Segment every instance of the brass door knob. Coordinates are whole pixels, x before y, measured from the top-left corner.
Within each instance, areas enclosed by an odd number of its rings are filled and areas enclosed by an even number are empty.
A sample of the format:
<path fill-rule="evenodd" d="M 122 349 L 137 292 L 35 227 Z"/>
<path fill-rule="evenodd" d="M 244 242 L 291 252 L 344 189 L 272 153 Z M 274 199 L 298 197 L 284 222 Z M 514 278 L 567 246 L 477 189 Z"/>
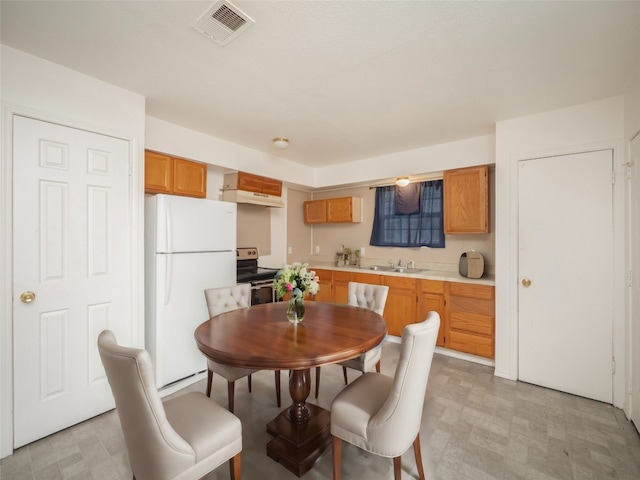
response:
<path fill-rule="evenodd" d="M 35 293 L 31 291 L 25 291 L 27 292 L 23 292 L 20 296 L 20 300 L 24 303 L 30 303 L 34 301 L 36 297 Z"/>
<path fill-rule="evenodd" d="M 531 284 L 531 280 L 527 278 L 522 279 L 522 282 L 521 282 L 524 287 L 529 287 Z"/>

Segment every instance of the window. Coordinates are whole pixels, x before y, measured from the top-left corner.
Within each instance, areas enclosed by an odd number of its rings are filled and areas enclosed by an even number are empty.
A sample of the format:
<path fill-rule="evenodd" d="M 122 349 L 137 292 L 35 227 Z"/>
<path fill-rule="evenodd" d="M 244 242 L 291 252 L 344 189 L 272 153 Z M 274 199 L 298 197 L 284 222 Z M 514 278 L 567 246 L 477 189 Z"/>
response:
<path fill-rule="evenodd" d="M 394 186 L 380 187 L 376 188 L 375 213 L 370 244 L 376 246 L 413 247 L 419 247 L 426 246 L 436 248 L 445 248 L 443 225 L 443 180 L 435 180 L 411 184 L 417 191 L 414 201 L 420 202 L 415 208 L 416 213 L 402 214 L 397 211 L 407 211 L 407 201 L 400 202 L 401 208 L 397 209 L 398 194 L 396 189 L 407 188 Z M 413 211 L 410 207 L 408 211 Z"/>

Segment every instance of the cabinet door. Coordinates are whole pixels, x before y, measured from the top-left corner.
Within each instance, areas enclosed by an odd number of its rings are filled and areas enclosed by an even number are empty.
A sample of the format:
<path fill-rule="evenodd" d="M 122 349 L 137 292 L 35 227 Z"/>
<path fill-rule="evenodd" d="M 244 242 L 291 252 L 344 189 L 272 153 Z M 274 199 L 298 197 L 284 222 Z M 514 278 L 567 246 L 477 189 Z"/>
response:
<path fill-rule="evenodd" d="M 319 290 L 317 294 L 312 300 L 318 301 L 331 302 L 333 297 L 333 280 L 332 282 L 333 271 L 327 270 L 316 269 L 315 271 L 317 276 L 319 277 Z"/>
<path fill-rule="evenodd" d="M 173 192 L 180 195 L 190 196 L 202 198 L 206 197 L 206 189 L 207 171 L 206 164 L 175 158 L 173 160 Z"/>
<path fill-rule="evenodd" d="M 352 214 L 352 197 L 344 197 L 342 198 L 336 198 L 328 199 L 326 208 L 327 212 L 327 222 L 351 222 L 353 217 Z"/>
<path fill-rule="evenodd" d="M 435 311 L 440 315 L 440 326 L 436 345 L 445 347 L 445 332 L 447 331 L 445 313 L 444 286 L 444 282 L 440 281 L 430 280 L 420 280 L 419 290 L 420 292 L 418 300 L 417 316 L 415 320 L 416 324 L 426 319 L 428 312 Z"/>
<path fill-rule="evenodd" d="M 309 224 L 318 223 L 327 223 L 326 204 L 326 200 L 314 200 L 304 202 L 304 222 Z"/>
<path fill-rule="evenodd" d="M 276 196 L 280 197 L 282 192 L 282 182 L 272 179 L 264 177 L 262 187 L 262 193 Z"/>
<path fill-rule="evenodd" d="M 145 151 L 145 192 L 152 193 L 172 193 L 173 184 L 172 179 L 172 158 L 169 156 L 148 151 Z"/>
<path fill-rule="evenodd" d="M 448 234 L 455 233 L 489 233 L 489 194 L 488 165 L 444 171 L 444 232 Z"/>
<path fill-rule="evenodd" d="M 333 271 L 333 302 L 338 303 L 346 304 L 348 301 L 348 284 L 350 280 L 350 276 L 349 272 L 339 271 Z"/>
<path fill-rule="evenodd" d="M 258 193 L 263 193 L 262 190 L 263 183 L 261 177 L 243 172 L 237 172 L 237 189 L 247 191 Z"/>
<path fill-rule="evenodd" d="M 388 334 L 396 336 L 401 336 L 404 326 L 415 322 L 417 308 L 416 289 L 416 279 L 412 278 L 384 276 L 383 284 L 390 286 L 385 309 L 383 315 L 388 327 Z"/>

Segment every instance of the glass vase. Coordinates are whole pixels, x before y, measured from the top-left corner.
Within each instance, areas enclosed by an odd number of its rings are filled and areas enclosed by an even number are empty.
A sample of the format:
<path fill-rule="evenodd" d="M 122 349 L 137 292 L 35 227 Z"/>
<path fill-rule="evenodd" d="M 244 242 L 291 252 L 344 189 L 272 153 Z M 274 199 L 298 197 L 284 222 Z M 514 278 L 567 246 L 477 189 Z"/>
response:
<path fill-rule="evenodd" d="M 294 324 L 298 324 L 303 320 L 305 312 L 305 307 L 302 298 L 292 297 L 289 301 L 286 314 L 289 321 Z"/>

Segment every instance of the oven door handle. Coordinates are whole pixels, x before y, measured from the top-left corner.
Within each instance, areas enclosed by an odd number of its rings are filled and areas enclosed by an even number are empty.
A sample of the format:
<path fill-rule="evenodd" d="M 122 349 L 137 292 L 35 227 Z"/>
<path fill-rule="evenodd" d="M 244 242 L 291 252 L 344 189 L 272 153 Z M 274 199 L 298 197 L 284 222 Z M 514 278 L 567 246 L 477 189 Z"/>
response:
<path fill-rule="evenodd" d="M 262 287 L 269 286 L 273 286 L 273 281 L 271 278 L 270 280 L 254 281 L 250 282 L 252 283 L 252 289 L 260 288 Z"/>

